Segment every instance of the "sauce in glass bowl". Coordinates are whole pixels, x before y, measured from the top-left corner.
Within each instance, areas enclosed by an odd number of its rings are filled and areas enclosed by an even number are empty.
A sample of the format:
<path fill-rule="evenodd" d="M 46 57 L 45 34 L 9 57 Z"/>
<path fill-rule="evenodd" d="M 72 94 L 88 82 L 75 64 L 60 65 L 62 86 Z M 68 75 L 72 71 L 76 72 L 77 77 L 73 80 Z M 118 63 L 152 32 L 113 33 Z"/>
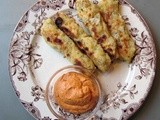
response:
<path fill-rule="evenodd" d="M 50 111 L 59 119 L 71 120 L 72 119 L 78 120 L 91 119 L 96 113 L 100 108 L 100 106 L 102 103 L 102 93 L 101 88 L 97 79 L 93 72 L 80 66 L 72 65 L 73 66 L 68 66 L 63 68 L 59 70 L 55 73 L 53 74 L 46 87 L 46 92 L 45 96 L 46 98 L 46 102 Z"/>
<path fill-rule="evenodd" d="M 91 78 L 81 73 L 73 72 L 69 72 L 67 73 L 62 75 L 56 82 L 54 86 L 54 97 L 56 101 L 61 107 L 67 111 L 68 111 L 75 114 L 81 114 L 93 109 L 96 106 L 99 96 L 98 86 L 93 81 Z"/>

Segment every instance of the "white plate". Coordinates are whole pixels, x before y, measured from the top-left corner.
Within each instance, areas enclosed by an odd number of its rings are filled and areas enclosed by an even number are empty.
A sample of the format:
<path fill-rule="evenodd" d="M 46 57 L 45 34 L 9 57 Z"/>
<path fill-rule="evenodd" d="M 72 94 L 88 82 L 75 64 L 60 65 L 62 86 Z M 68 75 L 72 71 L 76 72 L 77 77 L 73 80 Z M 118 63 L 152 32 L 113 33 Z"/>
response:
<path fill-rule="evenodd" d="M 43 20 L 54 15 L 57 11 L 68 10 L 70 9 L 72 14 L 71 8 L 73 7 L 74 0 L 47 0 L 45 1 L 38 2 L 29 9 L 21 19 L 17 25 L 12 38 L 10 46 L 9 65 L 9 69 L 12 83 L 17 95 L 21 102 L 28 112 L 32 114 L 36 119 L 47 120 L 56 119 L 56 118 L 47 107 L 44 97 L 44 93 L 46 85 L 49 79 L 54 72 L 63 67 L 71 64 L 63 55 L 59 53 L 47 45 L 39 34 L 39 26 L 41 26 Z M 120 0 L 120 5 L 123 17 L 125 20 L 128 28 L 133 38 L 136 42 L 137 48 L 137 52 L 133 62 L 129 65 L 123 62 L 116 63 L 112 66 L 112 70 L 103 74 L 99 76 L 102 87 L 105 92 L 105 99 L 100 109 L 94 117 L 95 119 L 120 120 L 126 119 L 130 117 L 141 105 L 145 99 L 152 85 L 155 73 L 156 55 L 154 42 L 150 31 L 146 23 L 140 14 L 128 3 L 122 0 Z M 65 115 L 71 115 L 70 113 Z M 75 15 L 73 11 L 74 17 Z"/>

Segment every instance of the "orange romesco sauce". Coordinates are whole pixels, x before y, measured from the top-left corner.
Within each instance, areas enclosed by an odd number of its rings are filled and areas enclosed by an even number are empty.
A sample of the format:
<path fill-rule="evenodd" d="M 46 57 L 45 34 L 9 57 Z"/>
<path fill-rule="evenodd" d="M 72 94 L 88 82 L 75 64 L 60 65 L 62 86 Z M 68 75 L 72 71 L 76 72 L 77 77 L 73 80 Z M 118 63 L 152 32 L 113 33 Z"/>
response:
<path fill-rule="evenodd" d="M 63 109 L 67 111 L 75 114 L 79 114 L 84 113 L 92 109 L 96 106 L 99 96 L 99 92 L 97 84 L 89 77 L 80 73 L 73 72 L 69 72 L 61 76 L 56 82 L 54 88 L 54 96 L 56 101 Z"/>

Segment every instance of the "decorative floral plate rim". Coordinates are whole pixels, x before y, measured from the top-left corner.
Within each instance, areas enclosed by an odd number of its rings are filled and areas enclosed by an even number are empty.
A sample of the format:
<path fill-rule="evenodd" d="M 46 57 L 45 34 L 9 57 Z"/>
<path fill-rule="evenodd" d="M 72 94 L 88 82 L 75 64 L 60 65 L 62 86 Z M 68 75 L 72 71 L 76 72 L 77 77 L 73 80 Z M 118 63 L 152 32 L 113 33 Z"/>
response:
<path fill-rule="evenodd" d="M 9 61 L 9 72 L 11 81 L 14 89 L 20 101 L 28 112 L 36 119 L 47 120 L 51 120 L 53 116 L 49 113 L 44 115 L 39 107 L 38 102 L 44 102 L 44 89 L 37 85 L 31 87 L 31 93 L 34 101 L 28 101 L 21 98 L 21 90 L 18 90 L 20 86 L 27 81 L 27 74 L 30 74 L 25 67 L 29 64 L 31 68 L 28 69 L 38 70 L 44 62 L 41 55 L 34 51 L 40 47 L 36 44 L 32 44 L 32 41 L 37 33 L 39 27 L 42 20 L 46 18 L 45 10 L 50 10 L 57 11 L 67 5 L 71 8 L 73 8 L 74 0 L 43 0 L 35 3 L 22 17 L 18 23 L 14 31 L 10 46 Z M 111 116 L 108 118 L 102 116 L 104 110 L 105 112 L 108 111 L 108 108 L 102 108 L 100 115 L 95 115 L 93 119 L 104 119 L 111 120 L 124 119 L 128 119 L 132 115 L 139 109 L 143 102 L 146 98 L 151 88 L 154 79 L 156 67 L 156 52 L 153 37 L 149 28 L 147 24 L 143 18 L 139 13 L 132 5 L 127 2 L 123 0 L 119 0 L 119 2 L 123 7 L 127 6 L 131 11 L 140 21 L 144 26 L 147 33 L 144 31 L 138 34 L 138 29 L 130 27 L 131 36 L 138 41 L 145 45 L 139 46 L 141 44 L 137 44 L 139 54 L 143 51 L 147 56 L 147 54 L 152 57 L 150 61 L 151 61 L 151 71 L 145 66 L 139 66 L 139 68 L 141 75 L 136 76 L 135 79 L 139 80 L 143 79 L 144 76 L 148 74 L 150 77 L 150 80 L 146 89 L 146 91 L 142 98 L 137 101 L 139 102 L 131 102 L 129 105 L 127 102 L 124 98 L 125 98 L 127 93 L 132 99 L 138 93 L 136 84 L 134 84 L 128 88 L 126 87 L 129 85 L 123 85 L 120 83 L 117 84 L 117 91 L 114 91 L 112 95 L 113 99 L 105 101 L 105 105 L 113 101 L 113 106 L 115 110 L 117 109 L 121 109 L 122 113 L 119 117 Z M 145 58 L 140 58 L 142 57 L 137 55 L 135 59 L 131 65 L 130 64 L 130 69 L 134 68 L 137 64 L 137 60 L 143 61 L 142 64 L 143 64 Z M 30 16 L 30 12 L 35 13 L 35 21 L 32 21 L 33 24 L 28 20 Z M 127 16 L 123 15 L 125 21 L 127 25 L 131 26 Z M 34 31 L 24 28 L 29 24 L 33 26 Z M 124 92 L 123 97 L 118 95 L 120 89 Z M 119 102 L 123 103 L 124 105 L 127 104 L 123 110 Z M 147 44 L 146 42 L 150 42 L 149 48 L 146 48 Z M 114 97 L 118 97 L 119 101 L 114 100 Z M 96 3 L 96 0 L 92 1 Z M 142 42 L 143 38 L 145 40 Z M 150 76 L 150 71 L 152 75 Z M 148 49 L 151 51 L 148 52 Z"/>

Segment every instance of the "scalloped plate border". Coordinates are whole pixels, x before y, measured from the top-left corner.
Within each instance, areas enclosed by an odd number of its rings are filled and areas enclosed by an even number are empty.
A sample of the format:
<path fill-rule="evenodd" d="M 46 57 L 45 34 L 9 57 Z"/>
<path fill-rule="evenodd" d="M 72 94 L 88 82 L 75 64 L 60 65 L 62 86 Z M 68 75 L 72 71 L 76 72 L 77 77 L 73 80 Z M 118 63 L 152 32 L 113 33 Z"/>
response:
<path fill-rule="evenodd" d="M 47 120 L 56 119 L 48 110 L 48 114 L 43 114 L 43 110 L 40 109 L 41 102 L 42 102 L 45 107 L 44 96 L 44 91 L 41 87 L 36 85 L 31 87 L 31 95 L 32 101 L 28 101 L 21 98 L 21 91 L 17 89 L 27 81 L 27 79 L 33 79 L 28 76 L 29 72 L 28 71 L 28 64 L 32 67 L 30 68 L 35 70 L 40 68 L 44 61 L 41 55 L 35 52 L 35 49 L 37 49 L 40 47 L 36 44 L 32 44 L 32 41 L 38 30 L 42 22 L 42 20 L 46 18 L 46 15 L 51 17 L 51 11 L 57 11 L 65 9 L 66 6 L 73 8 L 74 0 L 54 0 L 56 1 L 50 0 L 46 0 L 42 1 L 39 1 L 32 6 L 24 15 L 20 20 L 17 25 L 14 31 L 10 46 L 9 57 L 9 71 L 12 84 L 17 96 L 22 104 L 25 108 L 34 118 L 43 120 Z M 127 93 L 132 99 L 138 92 L 138 88 L 136 88 L 136 84 L 132 84 L 131 88 L 127 88 L 127 85 L 123 85 L 120 83 L 117 84 L 117 91 L 121 90 L 125 91 L 125 95 L 124 93 L 122 98 L 122 96 L 118 96 L 118 92 L 114 92 L 112 96 L 117 96 L 121 98 L 118 102 L 112 99 L 111 101 L 106 101 L 103 103 L 108 104 L 110 102 L 114 103 L 112 110 L 120 109 L 122 113 L 119 117 L 113 116 L 106 117 L 101 114 L 107 114 L 108 108 L 103 107 L 99 114 L 94 116 L 95 119 L 99 119 L 116 120 L 127 119 L 137 111 L 140 107 L 147 96 L 151 88 L 154 79 L 156 66 L 156 53 L 155 46 L 151 32 L 147 24 L 143 18 L 136 9 L 127 2 L 123 0 L 119 0 L 119 2 L 122 6 L 122 9 L 125 5 L 130 8 L 132 14 L 136 15 L 143 25 L 148 35 L 148 37 L 143 30 L 140 34 L 138 29 L 132 26 L 129 20 L 128 16 L 124 15 L 124 19 L 129 28 L 132 37 L 136 40 L 137 46 L 137 50 L 138 52 L 133 62 L 130 66 L 131 68 L 135 66 L 139 66 L 139 74 L 134 78 L 137 80 L 147 79 L 146 75 L 150 77 L 150 80 L 146 89 L 146 91 L 142 97 L 137 100 L 140 102 L 131 102 L 127 103 L 125 98 Z M 121 105 L 116 105 L 120 103 L 124 104 L 128 104 L 122 109 Z M 34 13 L 34 21 L 31 17 L 30 12 Z M 147 63 L 151 64 L 151 69 L 148 69 Z M 148 60 L 146 64 L 144 64 L 144 60 Z M 142 55 L 147 55 L 151 57 L 146 57 Z M 98 1 L 94 0 L 92 1 L 96 3 Z M 40 101 L 38 105 L 36 101 Z M 47 9 L 48 13 L 45 12 Z M 27 21 L 30 19 L 32 21 Z M 140 65 L 142 61 L 142 66 Z M 30 84 L 35 84 L 31 82 Z M 26 91 L 23 93 L 24 95 Z"/>

